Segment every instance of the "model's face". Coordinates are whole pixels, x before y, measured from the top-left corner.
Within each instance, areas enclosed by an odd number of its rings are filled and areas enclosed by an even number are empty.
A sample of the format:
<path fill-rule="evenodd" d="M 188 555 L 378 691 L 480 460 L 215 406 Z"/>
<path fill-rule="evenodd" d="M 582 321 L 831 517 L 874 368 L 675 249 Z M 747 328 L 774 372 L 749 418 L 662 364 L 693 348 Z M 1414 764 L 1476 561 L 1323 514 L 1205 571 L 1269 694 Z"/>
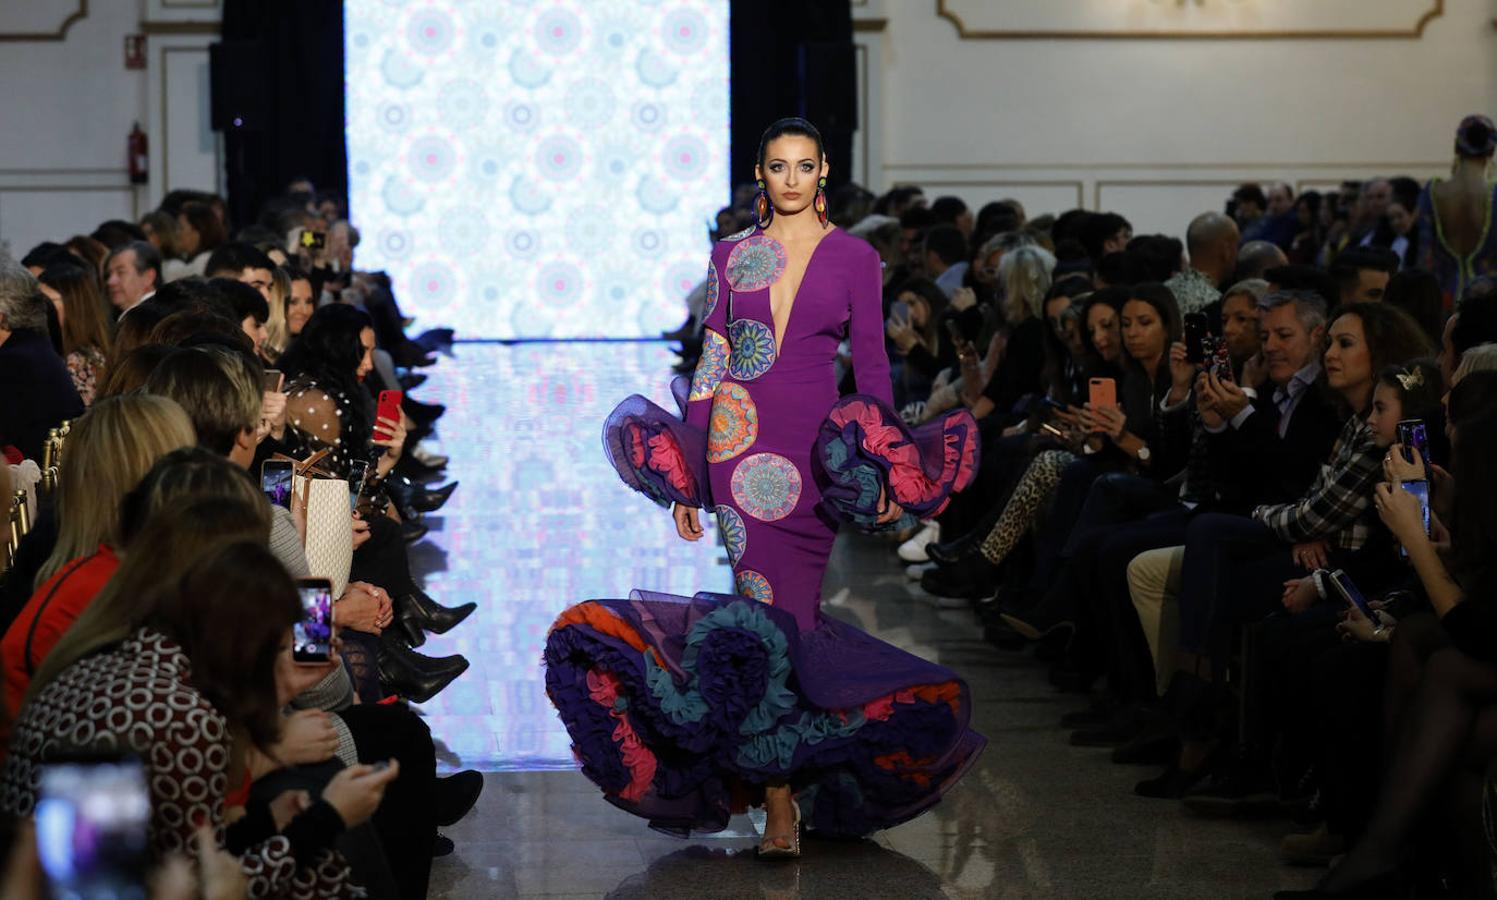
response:
<path fill-rule="evenodd" d="M 1269 377 L 1274 384 L 1282 386 L 1288 383 L 1296 373 L 1308 365 L 1314 353 L 1320 330 L 1318 326 L 1313 333 L 1306 330 L 1297 313 L 1296 307 L 1292 302 L 1267 311 L 1262 320 L 1262 347 Z"/>
<path fill-rule="evenodd" d="M 798 135 L 784 135 L 771 141 L 766 148 L 764 162 L 756 168 L 756 177 L 764 182 L 771 203 L 776 212 L 791 215 L 804 211 L 813 203 L 820 178 L 825 177 L 829 169 L 814 140 Z"/>
<path fill-rule="evenodd" d="M 1373 376 L 1372 359 L 1360 317 L 1355 315 L 1343 315 L 1333 323 L 1330 332 L 1330 342 L 1325 354 L 1325 369 L 1329 386 L 1344 394 L 1352 395 L 1371 384 Z"/>
<path fill-rule="evenodd" d="M 1141 300 L 1129 300 L 1123 307 L 1121 315 L 1121 327 L 1124 344 L 1130 356 L 1136 360 L 1143 362 L 1159 358 L 1164 354 L 1167 340 L 1167 333 L 1165 325 L 1157 310 L 1150 304 Z"/>
<path fill-rule="evenodd" d="M 1374 390 L 1372 406 L 1366 420 L 1377 446 L 1384 449 L 1396 442 L 1397 424 L 1402 418 L 1401 399 L 1397 390 L 1380 381 Z"/>
<path fill-rule="evenodd" d="M 1407 236 L 1413 228 L 1414 218 L 1408 209 L 1400 203 L 1395 202 L 1389 204 L 1386 215 L 1389 225 L 1397 236 Z"/>
<path fill-rule="evenodd" d="M 296 279 L 291 282 L 291 293 L 287 304 L 286 315 L 287 327 L 290 334 L 299 335 L 307 321 L 314 312 L 314 303 L 310 281 L 303 279 Z"/>
<path fill-rule="evenodd" d="M 356 371 L 356 377 L 361 383 L 374 366 L 372 355 L 376 345 L 375 335 L 372 328 L 364 328 L 360 333 L 360 341 L 363 348 L 363 353 Z"/>
<path fill-rule="evenodd" d="M 1097 304 L 1087 311 L 1086 325 L 1093 347 L 1101 358 L 1108 363 L 1117 363 L 1121 352 L 1120 331 L 1117 312 L 1112 308 L 1103 304 Z"/>
<path fill-rule="evenodd" d="M 1222 305 L 1222 335 L 1227 344 L 1229 353 L 1234 361 L 1246 360 L 1260 349 L 1259 323 L 1259 310 L 1251 295 L 1237 294 L 1228 298 Z"/>

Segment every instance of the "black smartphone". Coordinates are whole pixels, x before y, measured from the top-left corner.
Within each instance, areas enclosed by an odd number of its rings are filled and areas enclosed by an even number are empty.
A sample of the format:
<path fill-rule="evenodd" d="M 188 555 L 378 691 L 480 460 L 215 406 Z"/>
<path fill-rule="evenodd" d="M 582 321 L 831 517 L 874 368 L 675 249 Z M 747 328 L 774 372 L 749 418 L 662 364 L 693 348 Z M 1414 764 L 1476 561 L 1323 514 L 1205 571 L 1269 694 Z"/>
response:
<path fill-rule="evenodd" d="M 1424 532 L 1427 537 L 1430 533 L 1431 521 L 1429 498 L 1429 485 L 1427 481 L 1419 480 L 1417 481 L 1405 481 L 1401 483 L 1403 489 L 1416 497 L 1420 505 Z M 1406 547 L 1400 547 L 1400 555 L 1406 559 L 1408 555 Z"/>
<path fill-rule="evenodd" d="M 327 663 L 331 658 L 333 629 L 333 616 L 330 579 L 313 577 L 297 579 L 297 587 L 303 610 L 302 616 L 293 626 L 293 662 L 311 664 Z"/>
<path fill-rule="evenodd" d="M 1208 342 L 1210 337 L 1209 320 L 1204 313 L 1195 312 L 1186 314 L 1183 319 L 1183 339 L 1186 349 L 1187 360 L 1196 365 L 1203 365 L 1208 361 L 1210 351 Z"/>
<path fill-rule="evenodd" d="M 1415 457 L 1412 451 L 1417 450 L 1426 468 L 1426 476 L 1430 463 L 1428 445 L 1427 427 L 1422 419 L 1406 419 L 1399 422 L 1396 427 L 1397 440 L 1402 447 L 1406 461 L 1415 462 Z"/>
<path fill-rule="evenodd" d="M 348 481 L 351 507 L 356 510 L 363 493 L 368 477 L 370 462 L 358 460 L 350 463 Z"/>
<path fill-rule="evenodd" d="M 262 465 L 261 489 L 272 504 L 289 509 L 293 484 L 293 462 L 288 460 L 266 460 Z"/>
<path fill-rule="evenodd" d="M 1046 395 L 1041 397 L 1040 401 L 1043 406 L 1051 411 L 1060 412 L 1068 412 L 1070 407 Z"/>
<path fill-rule="evenodd" d="M 1372 609 L 1365 598 L 1347 574 L 1342 570 L 1338 569 L 1330 573 L 1330 581 L 1337 592 L 1347 604 L 1354 607 L 1375 626 L 1381 625 L 1381 620 L 1376 611 Z"/>
<path fill-rule="evenodd" d="M 41 767 L 34 817 L 38 855 L 51 898 L 147 898 L 146 878 L 150 862 L 148 835 L 151 805 L 144 764 L 138 757 L 122 754 L 98 754 L 58 759 Z"/>

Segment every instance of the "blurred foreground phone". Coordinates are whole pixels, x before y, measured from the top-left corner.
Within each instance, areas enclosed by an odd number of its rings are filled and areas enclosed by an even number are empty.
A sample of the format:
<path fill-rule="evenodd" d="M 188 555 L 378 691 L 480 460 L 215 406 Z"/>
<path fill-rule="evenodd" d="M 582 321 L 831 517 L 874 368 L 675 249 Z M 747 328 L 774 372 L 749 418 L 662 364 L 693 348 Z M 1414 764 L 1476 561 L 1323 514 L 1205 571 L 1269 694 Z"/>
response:
<path fill-rule="evenodd" d="M 302 616 L 293 626 L 293 661 L 297 663 L 312 664 L 326 663 L 331 659 L 333 628 L 331 585 L 329 578 L 297 578 L 296 583 L 302 607 Z"/>
<path fill-rule="evenodd" d="M 399 390 L 386 390 L 379 393 L 376 417 L 398 422 L 401 418 L 401 405 L 403 398 L 403 392 Z M 392 434 L 376 422 L 374 429 L 375 437 L 382 439 L 388 439 Z"/>
<path fill-rule="evenodd" d="M 1089 383 L 1089 401 L 1094 409 L 1098 409 L 1117 406 L 1116 383 L 1113 378 L 1090 378 Z"/>
<path fill-rule="evenodd" d="M 364 490 L 367 481 L 370 463 L 364 460 L 357 460 L 350 463 L 348 479 L 351 507 L 356 510 Z"/>
<path fill-rule="evenodd" d="M 1419 502 L 1421 510 L 1422 522 L 1425 535 L 1429 537 L 1431 525 L 1431 518 L 1429 500 L 1429 485 L 1427 481 L 1404 481 L 1400 484 L 1404 490 L 1414 495 Z M 1406 559 L 1408 555 L 1406 547 L 1400 547 L 1400 555 Z"/>
<path fill-rule="evenodd" d="M 325 249 L 327 238 L 326 232 L 307 229 L 302 231 L 301 236 L 301 246 L 307 250 L 318 251 Z"/>
<path fill-rule="evenodd" d="M 42 766 L 35 812 L 35 825 L 38 854 L 51 898 L 111 898 L 115 900 L 146 900 L 146 874 L 149 865 L 148 830 L 151 807 L 144 766 L 140 758 L 122 754 L 98 754 L 54 761 Z"/>
<path fill-rule="evenodd" d="M 1187 360 L 1196 365 L 1205 365 L 1211 354 L 1209 323 L 1205 313 L 1187 313 L 1183 318 L 1183 343 L 1185 344 Z"/>
<path fill-rule="evenodd" d="M 293 485 L 293 462 L 289 460 L 276 460 L 272 459 L 262 463 L 261 488 L 272 504 L 289 510 Z"/>
<path fill-rule="evenodd" d="M 1375 626 L 1381 625 L 1381 619 L 1376 611 L 1372 609 L 1365 598 L 1347 574 L 1342 570 L 1338 569 L 1330 573 L 1329 578 L 1335 590 L 1349 606 L 1353 606 Z"/>

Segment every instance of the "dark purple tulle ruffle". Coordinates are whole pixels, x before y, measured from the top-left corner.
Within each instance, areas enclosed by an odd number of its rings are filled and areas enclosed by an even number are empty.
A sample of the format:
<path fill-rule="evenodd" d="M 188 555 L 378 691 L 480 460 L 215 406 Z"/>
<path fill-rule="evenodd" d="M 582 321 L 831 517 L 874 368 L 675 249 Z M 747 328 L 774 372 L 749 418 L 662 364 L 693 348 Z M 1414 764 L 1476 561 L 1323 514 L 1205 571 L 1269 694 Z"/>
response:
<path fill-rule="evenodd" d="M 723 830 L 734 807 L 769 780 L 789 780 L 809 826 L 829 834 L 853 836 L 898 824 L 928 809 L 973 763 L 986 741 L 969 729 L 970 697 L 966 685 L 949 670 L 913 656 L 834 619 L 802 634 L 789 614 L 745 598 L 711 594 L 689 598 L 636 591 L 628 600 L 591 601 L 566 610 L 553 626 L 545 648 L 547 690 L 571 736 L 583 770 L 615 805 L 648 819 L 653 827 L 674 834 Z"/>
<path fill-rule="evenodd" d="M 686 424 L 684 420 L 689 382 L 682 376 L 672 382 L 672 392 L 680 410 L 679 415 L 673 415 L 640 395 L 630 395 L 612 411 L 605 421 L 603 435 L 606 457 L 627 486 L 645 495 L 662 507 L 669 507 L 675 503 L 701 508 L 710 506 L 710 487 L 706 467 L 706 436 L 703 431 Z"/>

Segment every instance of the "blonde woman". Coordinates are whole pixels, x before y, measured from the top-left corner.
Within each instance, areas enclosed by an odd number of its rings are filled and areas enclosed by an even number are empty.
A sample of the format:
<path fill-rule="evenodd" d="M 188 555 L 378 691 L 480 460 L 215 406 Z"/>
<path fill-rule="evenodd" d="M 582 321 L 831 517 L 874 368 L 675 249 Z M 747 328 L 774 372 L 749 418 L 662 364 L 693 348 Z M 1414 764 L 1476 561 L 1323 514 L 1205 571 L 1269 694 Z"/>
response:
<path fill-rule="evenodd" d="M 1041 247 L 1026 244 L 1003 253 L 998 269 L 998 280 L 1004 291 L 999 302 L 1007 333 L 994 344 L 999 357 L 984 388 L 973 357 L 963 358 L 964 398 L 976 418 L 981 419 L 994 412 L 1006 417 L 1022 395 L 1040 392 L 1043 386 L 1045 323 L 1042 316 L 1044 297 L 1050 286 L 1056 258 Z"/>
<path fill-rule="evenodd" d="M 178 448 L 194 446 L 197 438 L 188 416 L 176 402 L 159 396 L 132 395 L 101 399 L 73 427 L 68 438 L 55 507 L 57 526 L 53 548 L 35 577 L 36 590 L 0 642 L 0 658 L 4 658 L 5 694 L 9 713 L 14 716 L 27 683 L 43 658 L 118 568 L 120 508 L 125 497 L 161 457 Z"/>
<path fill-rule="evenodd" d="M 265 324 L 267 338 L 262 347 L 262 358 L 269 364 L 273 364 L 285 350 L 292 337 L 287 323 L 286 312 L 287 303 L 291 296 L 292 286 L 291 277 L 285 268 L 279 265 L 272 269 L 271 295 L 268 299 L 270 315 Z"/>

